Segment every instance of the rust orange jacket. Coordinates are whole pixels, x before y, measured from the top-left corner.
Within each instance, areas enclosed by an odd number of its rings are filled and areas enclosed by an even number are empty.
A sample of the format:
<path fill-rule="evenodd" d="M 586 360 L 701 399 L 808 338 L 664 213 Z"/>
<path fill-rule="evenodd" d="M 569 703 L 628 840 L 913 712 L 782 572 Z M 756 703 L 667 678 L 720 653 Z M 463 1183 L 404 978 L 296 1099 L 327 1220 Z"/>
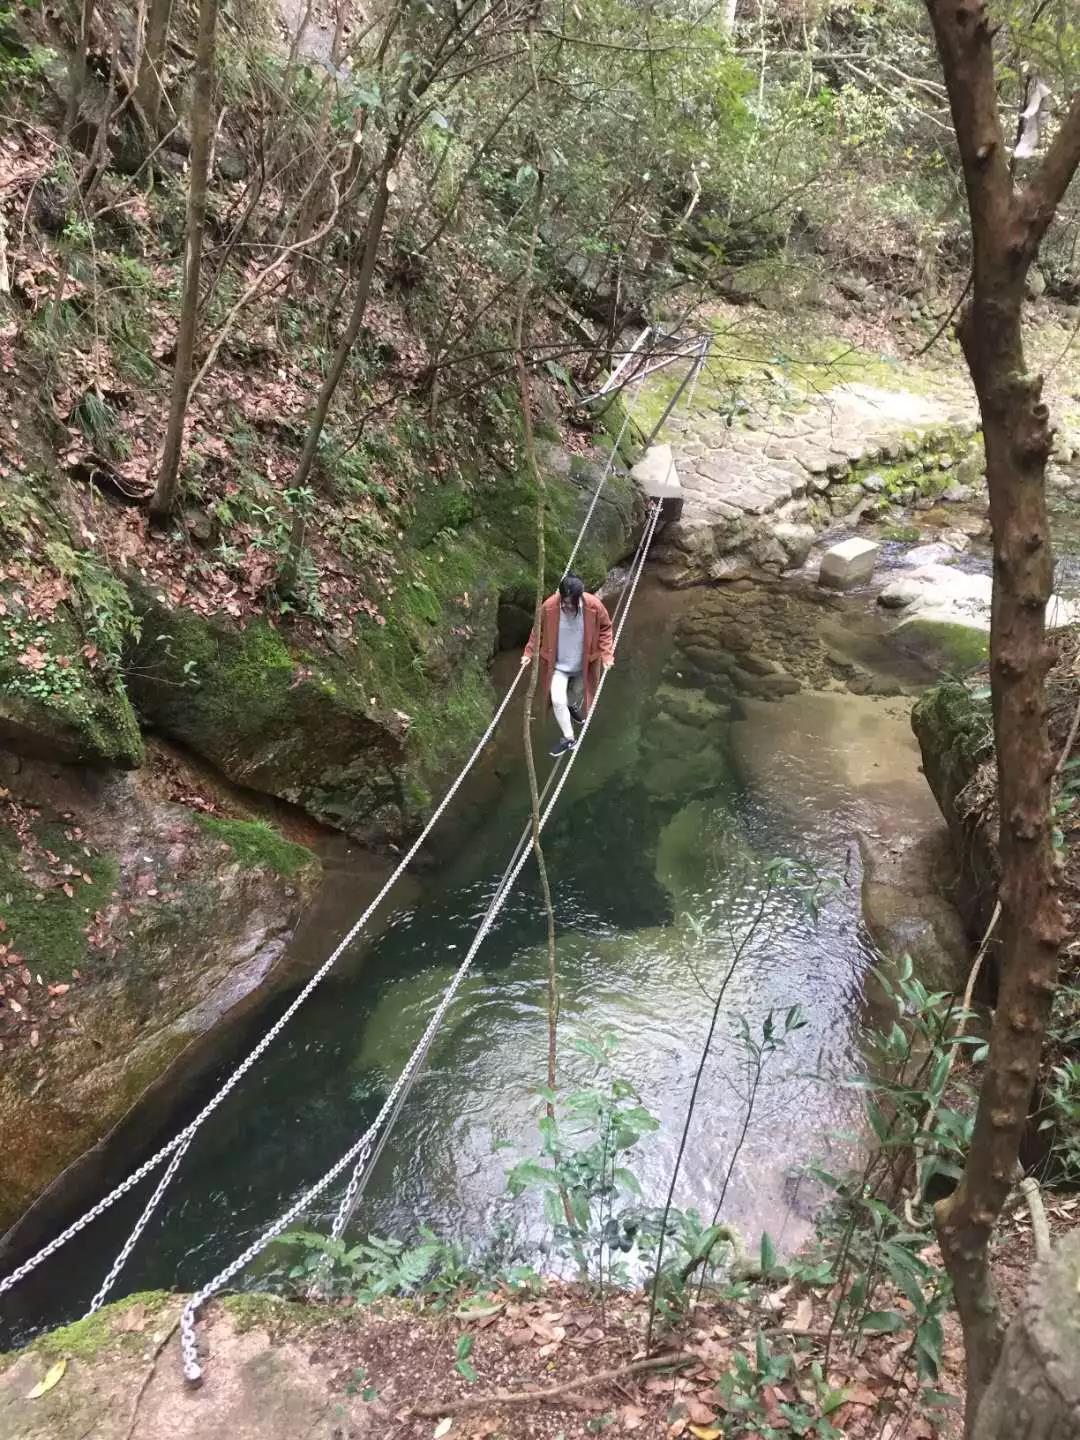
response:
<path fill-rule="evenodd" d="M 584 667 L 583 676 L 586 712 L 590 709 L 602 663 L 614 661 L 613 629 L 609 614 L 601 599 L 587 592 L 582 598 L 584 609 Z M 539 683 L 543 694 L 548 698 L 556 658 L 561 607 L 558 592 L 548 598 L 542 606 Z M 535 629 L 525 649 L 525 659 L 531 659 L 534 651 Z"/>

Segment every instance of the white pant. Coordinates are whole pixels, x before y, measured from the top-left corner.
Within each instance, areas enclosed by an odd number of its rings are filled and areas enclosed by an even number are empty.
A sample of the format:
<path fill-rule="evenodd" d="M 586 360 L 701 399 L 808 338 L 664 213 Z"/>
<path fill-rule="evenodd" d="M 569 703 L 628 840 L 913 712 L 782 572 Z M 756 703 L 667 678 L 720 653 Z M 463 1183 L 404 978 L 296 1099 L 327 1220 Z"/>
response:
<path fill-rule="evenodd" d="M 579 673 L 572 675 L 555 669 L 552 676 L 550 691 L 551 702 L 555 717 L 564 738 L 573 740 L 574 734 L 569 705 L 581 706 L 584 696 L 583 676 Z"/>

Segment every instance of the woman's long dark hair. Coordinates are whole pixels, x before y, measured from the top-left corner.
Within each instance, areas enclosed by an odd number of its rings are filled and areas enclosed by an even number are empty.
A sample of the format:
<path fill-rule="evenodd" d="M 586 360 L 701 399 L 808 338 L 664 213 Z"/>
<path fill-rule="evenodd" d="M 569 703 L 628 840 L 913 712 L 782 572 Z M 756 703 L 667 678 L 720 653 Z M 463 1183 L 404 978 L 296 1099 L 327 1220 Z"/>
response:
<path fill-rule="evenodd" d="M 575 574 L 569 573 L 561 580 L 559 586 L 559 592 L 562 602 L 573 601 L 575 611 L 581 609 L 583 595 L 585 588 L 582 579 Z"/>

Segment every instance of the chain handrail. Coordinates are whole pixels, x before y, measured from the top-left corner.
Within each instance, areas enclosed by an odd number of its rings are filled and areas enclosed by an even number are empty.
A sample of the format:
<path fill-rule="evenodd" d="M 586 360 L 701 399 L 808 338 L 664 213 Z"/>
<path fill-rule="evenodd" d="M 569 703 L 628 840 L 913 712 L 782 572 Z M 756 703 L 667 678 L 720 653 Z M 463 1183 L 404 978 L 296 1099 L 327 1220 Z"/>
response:
<path fill-rule="evenodd" d="M 189 1299 L 181 1314 L 180 1325 L 183 1366 L 186 1379 L 193 1385 L 201 1383 L 202 1369 L 199 1360 L 195 1328 L 197 1311 L 255 1258 L 316 1200 L 349 1164 L 355 1162 L 349 1186 L 357 1188 L 378 1132 L 420 1063 L 484 941 L 531 853 L 526 847 L 486 913 L 463 960 L 448 985 L 420 1039 L 373 1122 L 325 1174 L 251 1244 Z M 570 751 L 548 803 L 539 820 L 539 830 L 544 828 L 565 786 L 592 721 L 609 672 L 604 669 L 574 749 Z M 655 501 L 635 559 L 626 604 L 615 631 L 612 648 L 616 651 L 643 571 L 647 554 L 663 505 Z"/>
<path fill-rule="evenodd" d="M 275 1023 L 189 1123 L 86 1212 L 26 1260 L 0 1279 L 0 1295 L 6 1293 L 171 1157 L 169 1165 L 91 1302 L 87 1316 L 99 1309 L 176 1174 L 196 1134 L 269 1047 L 358 936 L 425 843 L 488 744 L 511 701 L 525 672 L 519 669 L 470 756 L 421 831 L 369 905 Z M 626 408 L 621 427 L 597 484 L 563 572 L 564 578 L 577 554 L 601 493 L 613 469 L 632 414 L 633 406 Z"/>

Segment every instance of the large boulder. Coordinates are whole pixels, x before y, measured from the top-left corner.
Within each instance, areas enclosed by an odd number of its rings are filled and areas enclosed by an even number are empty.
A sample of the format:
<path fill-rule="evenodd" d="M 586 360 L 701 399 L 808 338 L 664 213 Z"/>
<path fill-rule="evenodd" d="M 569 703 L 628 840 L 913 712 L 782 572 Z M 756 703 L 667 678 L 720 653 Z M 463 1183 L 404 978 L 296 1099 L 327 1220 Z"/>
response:
<path fill-rule="evenodd" d="M 5 1144 L 0 1151 L 0 1232 L 67 1166 L 98 1143 L 181 1059 L 189 1074 L 200 1053 L 207 1064 L 226 1029 L 293 977 L 285 967 L 285 949 L 298 915 L 317 880 L 320 866 L 310 849 L 287 840 L 264 822 L 206 817 L 168 799 L 152 771 L 177 773 L 183 759 L 158 752 L 154 766 L 132 772 L 93 772 L 27 760 L 0 768 L 7 811 L 0 826 L 0 889 L 6 896 L 2 985 L 8 1004 L 0 1013 L 4 1062 L 0 1070 L 0 1113 L 4 1114 Z"/>
<path fill-rule="evenodd" d="M 240 628 L 170 605 L 162 596 L 143 589 L 137 594 L 142 624 L 139 640 L 132 646 L 127 668 L 129 689 L 145 721 L 157 731 L 192 748 L 234 782 L 297 804 L 324 822 L 358 835 L 399 830 L 406 810 L 402 773 L 410 715 L 387 708 L 347 666 L 292 645 L 263 619 Z"/>

